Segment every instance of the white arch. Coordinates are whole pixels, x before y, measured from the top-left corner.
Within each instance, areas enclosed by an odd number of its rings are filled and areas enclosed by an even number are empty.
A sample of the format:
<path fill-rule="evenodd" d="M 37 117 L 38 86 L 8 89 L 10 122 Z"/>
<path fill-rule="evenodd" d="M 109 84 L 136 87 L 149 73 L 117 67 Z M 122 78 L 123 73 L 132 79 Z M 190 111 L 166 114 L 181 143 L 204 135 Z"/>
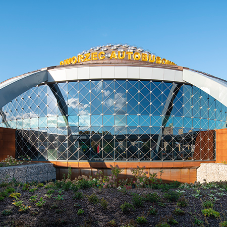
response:
<path fill-rule="evenodd" d="M 221 103 L 226 106 L 227 106 L 227 82 L 225 83 L 224 81 L 220 80 L 217 78 L 207 76 L 203 74 L 186 69 L 183 69 L 183 80 L 199 88 L 213 97 Z"/>
<path fill-rule="evenodd" d="M 47 70 L 41 70 L 36 72 L 28 74 L 27 74 L 17 77 L 10 79 L 0 84 L 0 109 L 9 102 L 24 92 L 37 85 L 42 83 L 43 82 L 47 81 L 48 77 Z"/>

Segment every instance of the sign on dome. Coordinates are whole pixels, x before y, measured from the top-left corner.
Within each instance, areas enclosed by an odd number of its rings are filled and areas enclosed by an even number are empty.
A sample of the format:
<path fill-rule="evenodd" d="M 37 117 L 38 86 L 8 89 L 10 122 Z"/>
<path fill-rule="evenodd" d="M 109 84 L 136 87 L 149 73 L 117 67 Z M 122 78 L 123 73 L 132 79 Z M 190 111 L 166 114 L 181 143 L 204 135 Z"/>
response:
<path fill-rule="evenodd" d="M 112 60 L 113 59 L 119 59 L 123 60 L 124 59 L 128 60 L 141 61 L 153 63 L 160 64 L 177 65 L 175 63 L 168 60 L 164 58 L 159 57 L 152 54 L 144 53 L 129 51 L 111 51 L 113 52 L 107 54 L 103 51 L 99 51 L 101 52 L 96 52 L 81 54 L 77 55 L 77 57 L 75 56 L 60 62 L 60 65 L 66 65 L 79 63 L 84 62 L 101 60 L 108 59 Z"/>

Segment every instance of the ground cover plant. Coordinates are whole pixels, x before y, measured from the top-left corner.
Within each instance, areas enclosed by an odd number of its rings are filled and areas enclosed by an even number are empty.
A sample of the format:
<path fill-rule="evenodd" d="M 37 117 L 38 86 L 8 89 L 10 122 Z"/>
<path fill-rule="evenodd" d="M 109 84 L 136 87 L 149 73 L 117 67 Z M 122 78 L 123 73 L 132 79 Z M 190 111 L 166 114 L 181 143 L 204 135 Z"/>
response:
<path fill-rule="evenodd" d="M 7 158 L 6 158 L 0 162 L 0 167 L 4 167 L 13 166 L 27 164 L 31 164 L 31 159 L 28 155 L 20 157 L 18 157 L 22 160 L 18 160 L 14 158 L 11 156 L 7 155 Z"/>
<path fill-rule="evenodd" d="M 118 226 L 122 227 L 127 226 L 180 226 L 227 226 L 227 182 L 183 184 L 178 182 L 164 183 L 159 179 L 157 179 L 157 174 L 148 175 L 141 167 L 133 171 L 134 178 L 126 180 L 117 180 L 122 170 L 118 167 L 112 167 L 112 172 L 111 176 L 104 176 L 102 171 L 98 171 L 95 178 L 84 176 L 71 180 L 71 168 L 66 178 L 52 182 L 34 182 L 25 184 L 13 181 L 8 183 L 4 182 L 0 183 L 0 226 Z"/>

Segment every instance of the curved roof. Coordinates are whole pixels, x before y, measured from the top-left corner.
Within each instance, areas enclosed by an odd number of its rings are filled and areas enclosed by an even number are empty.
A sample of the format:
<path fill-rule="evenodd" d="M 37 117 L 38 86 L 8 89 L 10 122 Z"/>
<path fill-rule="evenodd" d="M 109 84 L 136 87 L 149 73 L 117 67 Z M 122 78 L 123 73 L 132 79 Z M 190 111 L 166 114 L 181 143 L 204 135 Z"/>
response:
<path fill-rule="evenodd" d="M 227 106 L 227 81 L 199 71 L 175 65 L 162 64 L 152 63 L 148 61 L 140 61 L 121 59 L 107 59 L 82 62 L 74 64 L 53 66 L 42 69 L 15 77 L 0 83 L 0 109 L 9 102 L 27 90 L 37 85 L 39 85 L 45 82 L 49 83 L 67 81 L 97 79 L 138 79 L 166 81 L 172 81 L 191 84 L 199 88 L 212 96 L 226 106 Z M 126 51 L 130 46 L 124 45 L 118 45 L 112 46 L 105 46 L 93 48 L 88 51 L 84 51 L 82 54 L 87 53 L 92 53 L 98 50 L 105 50 L 106 56 L 109 56 L 110 52 L 114 50 Z M 131 50 L 143 53 L 145 51 L 140 48 L 133 47 Z M 146 53 L 150 54 L 147 50 Z"/>

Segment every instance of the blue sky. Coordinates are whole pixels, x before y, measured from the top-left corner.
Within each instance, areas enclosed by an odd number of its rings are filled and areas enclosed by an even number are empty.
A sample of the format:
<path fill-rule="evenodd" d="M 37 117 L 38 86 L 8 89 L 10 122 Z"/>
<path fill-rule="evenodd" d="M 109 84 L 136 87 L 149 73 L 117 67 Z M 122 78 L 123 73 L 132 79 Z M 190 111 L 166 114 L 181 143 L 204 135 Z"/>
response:
<path fill-rule="evenodd" d="M 50 66 L 59 65 L 60 61 L 78 54 L 80 52 L 95 46 L 109 44 L 125 44 L 134 45 L 146 49 L 159 56 L 170 60 L 179 65 L 202 71 L 227 80 L 227 47 L 226 43 L 227 37 L 227 0 L 214 1 L 208 0 L 193 0 L 189 1 L 179 0 L 169 0 L 155 1 L 151 0 L 137 1 L 132 0 L 128 1 L 72 1 L 44 0 L 34 1 L 18 1 L 14 0 L 10 1 L 0 0 L 0 65 L 1 69 L 0 76 L 0 81 L 34 70 Z"/>

